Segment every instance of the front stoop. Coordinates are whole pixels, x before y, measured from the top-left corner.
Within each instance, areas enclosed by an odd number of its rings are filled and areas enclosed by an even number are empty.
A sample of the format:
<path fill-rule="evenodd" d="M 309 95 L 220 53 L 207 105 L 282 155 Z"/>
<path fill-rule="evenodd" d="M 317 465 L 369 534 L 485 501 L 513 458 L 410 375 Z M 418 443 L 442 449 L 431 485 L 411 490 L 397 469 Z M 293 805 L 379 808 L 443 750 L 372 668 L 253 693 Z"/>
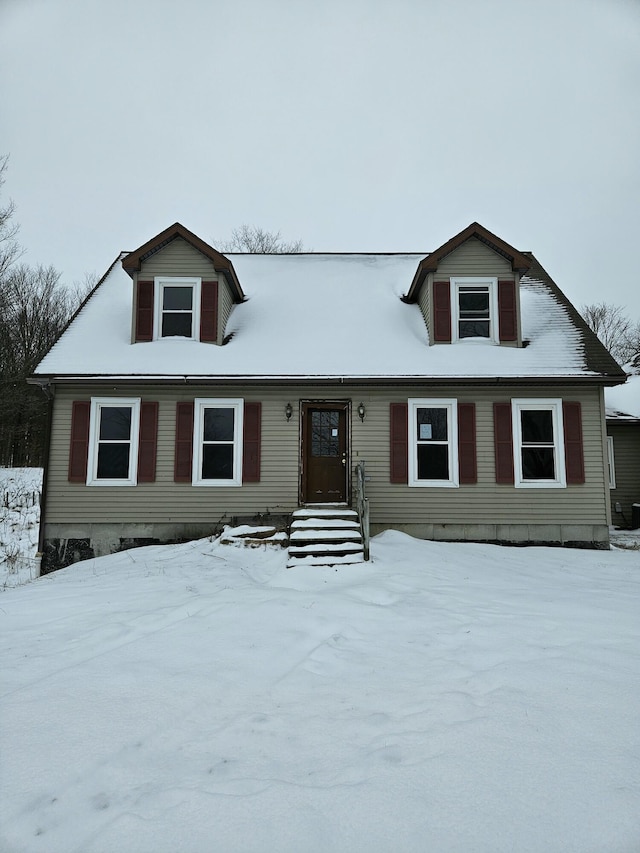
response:
<path fill-rule="evenodd" d="M 290 530 L 287 568 L 309 565 L 318 566 L 329 566 L 362 563 L 364 559 L 360 520 L 357 511 L 349 508 L 319 505 L 321 506 L 301 508 L 293 512 Z"/>

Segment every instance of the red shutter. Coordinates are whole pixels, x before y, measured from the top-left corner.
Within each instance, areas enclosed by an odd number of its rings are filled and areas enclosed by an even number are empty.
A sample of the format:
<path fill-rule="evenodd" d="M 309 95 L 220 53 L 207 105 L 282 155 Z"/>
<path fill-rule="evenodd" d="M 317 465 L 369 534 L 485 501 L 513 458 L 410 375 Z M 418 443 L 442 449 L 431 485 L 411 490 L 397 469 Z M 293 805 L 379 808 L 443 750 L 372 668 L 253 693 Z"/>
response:
<path fill-rule="evenodd" d="M 89 436 L 90 401 L 74 401 L 72 405 L 72 411 L 69 458 L 68 475 L 69 482 L 86 483 L 87 467 Z"/>
<path fill-rule="evenodd" d="M 475 403 L 459 403 L 458 408 L 458 444 L 459 466 L 459 484 L 475 484 L 477 480 L 476 437 L 476 430 Z"/>
<path fill-rule="evenodd" d="M 390 403 L 390 483 L 408 483 L 408 403 Z"/>
<path fill-rule="evenodd" d="M 498 281 L 498 302 L 499 324 L 499 341 L 517 341 L 516 293 L 516 286 L 514 281 L 506 280 Z"/>
<path fill-rule="evenodd" d="M 563 415 L 566 473 L 567 484 L 583 484 L 585 480 L 585 475 L 582 432 L 581 402 L 564 402 L 563 404 Z"/>
<path fill-rule="evenodd" d="M 243 482 L 260 482 L 261 446 L 261 402 L 245 402 L 244 407 L 243 450 L 243 471 L 242 476 Z"/>
<path fill-rule="evenodd" d="M 156 474 L 156 458 L 158 411 L 158 402 L 142 402 L 140 412 L 139 442 L 138 457 L 138 472 L 137 479 L 139 483 L 146 482 L 154 482 Z"/>
<path fill-rule="evenodd" d="M 494 431 L 495 453 L 496 484 L 514 484 L 514 478 L 511 402 L 496 402 L 494 406 Z"/>
<path fill-rule="evenodd" d="M 218 281 L 203 281 L 201 285 L 200 339 L 201 342 L 217 342 L 218 307 Z"/>
<path fill-rule="evenodd" d="M 451 342 L 451 314 L 450 291 L 450 285 L 448 281 L 435 281 L 433 285 L 434 327 L 434 341 L 439 342 Z"/>
<path fill-rule="evenodd" d="M 176 406 L 175 456 L 174 467 L 174 482 L 191 482 L 192 476 L 193 431 L 194 423 L 194 402 L 178 402 Z"/>
<path fill-rule="evenodd" d="M 138 280 L 137 285 L 136 313 L 135 336 L 136 342 L 142 342 L 151 341 L 153 336 L 154 293 L 154 281 L 142 281 Z"/>

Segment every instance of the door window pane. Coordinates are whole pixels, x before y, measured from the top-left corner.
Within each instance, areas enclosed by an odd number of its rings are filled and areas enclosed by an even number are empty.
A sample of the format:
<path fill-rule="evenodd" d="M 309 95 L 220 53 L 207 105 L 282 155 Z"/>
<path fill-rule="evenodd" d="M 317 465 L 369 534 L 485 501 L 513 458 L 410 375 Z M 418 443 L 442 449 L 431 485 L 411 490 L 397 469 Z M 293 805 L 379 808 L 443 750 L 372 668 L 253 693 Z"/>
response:
<path fill-rule="evenodd" d="M 311 410 L 311 454 L 315 457 L 339 457 L 339 411 Z"/>

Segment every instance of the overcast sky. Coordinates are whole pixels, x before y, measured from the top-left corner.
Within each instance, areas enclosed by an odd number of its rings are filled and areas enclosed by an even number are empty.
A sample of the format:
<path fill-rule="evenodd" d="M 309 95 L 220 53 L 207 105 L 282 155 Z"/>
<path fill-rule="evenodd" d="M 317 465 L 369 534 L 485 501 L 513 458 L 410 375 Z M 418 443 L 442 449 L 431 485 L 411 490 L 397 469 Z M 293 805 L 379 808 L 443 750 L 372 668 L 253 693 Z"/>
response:
<path fill-rule="evenodd" d="M 3 197 L 15 200 L 27 262 L 55 265 L 69 284 L 89 272 L 102 273 L 121 249 L 131 250 L 177 220 L 214 245 L 241 223 L 257 224 L 318 251 L 429 251 L 476 220 L 519 249 L 531 251 L 577 305 L 602 299 L 626 306 L 632 319 L 640 319 L 640 279 L 637 268 L 640 185 L 640 2 L 633 0 L 201 0 L 0 0 L 0 152 L 11 155 Z"/>

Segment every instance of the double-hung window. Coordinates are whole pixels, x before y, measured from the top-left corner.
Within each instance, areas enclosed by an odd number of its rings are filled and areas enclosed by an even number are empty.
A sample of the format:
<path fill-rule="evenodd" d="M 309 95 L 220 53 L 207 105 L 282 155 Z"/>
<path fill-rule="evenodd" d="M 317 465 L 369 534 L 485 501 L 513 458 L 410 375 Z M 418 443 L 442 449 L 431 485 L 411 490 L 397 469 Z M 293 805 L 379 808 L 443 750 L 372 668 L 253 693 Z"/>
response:
<path fill-rule="evenodd" d="M 87 485 L 136 485 L 139 434 L 140 398 L 92 398 L 91 403 L 89 435 L 89 449 L 87 471 Z"/>
<path fill-rule="evenodd" d="M 453 319 L 453 340 L 476 339 L 484 339 L 497 342 L 498 338 L 498 311 L 497 278 L 478 278 L 456 277 L 451 279 Z"/>
<path fill-rule="evenodd" d="M 457 401 L 453 399 L 409 399 L 409 486 L 431 486 L 454 487 L 459 486 L 457 440 Z"/>
<path fill-rule="evenodd" d="M 201 278 L 155 277 L 155 300 L 156 310 L 154 335 L 156 339 L 177 337 L 191 339 L 197 339 L 199 331 L 200 299 Z"/>
<path fill-rule="evenodd" d="M 194 402 L 194 444 L 192 481 L 194 485 L 227 486 L 238 486 L 242 484 L 243 399 L 213 399 L 197 398 Z"/>
<path fill-rule="evenodd" d="M 512 421 L 514 441 L 514 470 L 516 487 L 566 487 L 565 459 L 563 435 L 563 420 L 562 401 L 558 399 L 513 399 L 512 404 Z"/>

